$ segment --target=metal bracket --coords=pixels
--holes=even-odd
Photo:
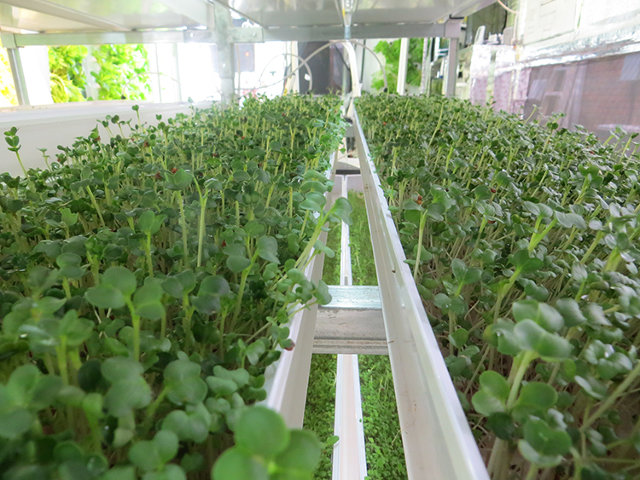
[[[388,354],[386,335],[382,315],[379,288],[375,286],[329,286],[329,291],[332,297],[332,301],[318,310],[318,314],[314,340],[314,353],[336,354],[377,354],[384,355]]]
[[[7,48],[17,48],[18,46],[16,40],[16,35],[12,33],[8,33],[4,32],[0,34],[0,40],[2,44],[2,47]]]

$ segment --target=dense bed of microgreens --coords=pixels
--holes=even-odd
[[[326,246],[334,252],[334,255],[330,257],[325,255],[323,270],[323,281],[328,285],[339,285],[340,281],[340,263],[341,241],[341,223],[335,223],[331,225],[327,235]]]
[[[0,174],[0,470],[6,478],[132,479],[245,478],[247,470],[257,478],[310,478],[320,455],[319,441],[309,432],[287,429],[281,417],[264,407],[246,407],[265,398],[263,371],[279,357],[281,348],[293,348],[285,322],[294,309],[330,300],[325,283],[311,284],[302,273],[318,250],[331,253],[317,241],[326,223],[347,220],[350,208],[345,199],[326,211],[324,193],[332,187],[324,174],[342,137],[343,124],[337,98],[289,97],[245,100],[242,108],[197,110],[151,126],[121,122],[116,116],[102,122],[113,136],[103,144],[96,131],[64,148],[47,170],[28,170],[21,179]],[[19,133],[11,128],[4,136],[20,162]]]
[[[521,478],[630,479],[640,476],[640,363],[636,355],[640,337],[640,289],[638,237],[640,230],[639,163],[629,138],[619,129],[604,143],[580,129],[576,132],[560,129],[553,119],[545,125],[520,121],[517,117],[453,99],[416,97],[368,96],[359,100],[358,109],[406,254],[447,366],[493,479]]]
[[[349,202],[352,207],[351,216],[351,224],[349,227],[350,240],[349,244],[350,248],[352,268],[352,281],[354,285],[377,285],[377,279],[372,245],[370,235],[364,198],[362,193],[354,191],[350,191],[348,195]]]
[[[402,440],[399,423],[391,368],[388,355],[358,355],[363,417],[368,477],[372,480],[400,480],[407,477]],[[377,285],[376,272],[364,198],[361,193],[350,191],[348,198],[352,207],[350,233],[353,285]]]
[[[332,457],[333,445],[337,439],[334,435],[335,403],[337,356],[328,354],[313,354],[312,358],[305,410],[305,415],[303,427],[315,433],[324,445],[319,464],[313,478],[317,480],[332,480]]]
[[[361,391],[367,465],[367,480],[397,480],[408,479],[407,475],[400,427],[398,417],[391,367],[388,355],[358,355]]]

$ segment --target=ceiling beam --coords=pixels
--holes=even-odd
[[[34,46],[81,45],[122,44],[157,43],[179,43],[192,40],[187,38],[190,31],[176,31],[142,32],[138,31],[134,32],[93,32],[59,33],[21,34],[2,33],[0,36],[3,46],[12,46],[21,47]]]
[[[3,0],[3,3],[16,7],[34,11],[53,16],[81,23],[95,27],[109,30],[122,31],[127,31],[126,27],[118,23],[80,11],[44,0]]]
[[[2,44],[5,48],[34,46],[79,45],[124,44],[155,43],[187,43],[191,42],[206,43],[216,43],[215,31],[210,30],[173,30],[169,31],[139,31],[117,32],[81,32],[59,33],[19,34],[4,32],[0,34]],[[227,39],[231,43],[262,43],[264,39],[264,32],[262,28],[258,27],[245,28],[231,28]]]
[[[458,37],[460,29],[459,22],[454,26],[449,22],[444,23],[406,24],[354,24],[351,28],[351,38],[356,39],[383,38],[421,38],[432,37],[449,38]],[[312,41],[339,40],[344,38],[344,28],[341,24],[333,26],[317,26],[268,28],[264,29],[264,40],[295,41]]]
[[[166,43],[217,43],[214,30],[170,30],[164,31],[89,32],[22,34],[4,33],[0,35],[3,45],[20,47],[42,45],[90,45],[113,44]],[[230,43],[260,43],[266,41],[317,41],[340,40],[344,38],[344,27],[340,25],[333,26],[319,26],[299,28],[293,27],[285,27],[265,29],[261,27],[239,27],[230,29],[228,39]],[[455,38],[460,37],[460,20],[451,20],[444,23],[414,24],[352,25],[352,39],[385,38],[424,38],[428,37]]]

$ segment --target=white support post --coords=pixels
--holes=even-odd
[[[461,32],[461,20],[457,18],[455,19],[451,18],[446,24],[446,36],[449,40],[449,44],[447,62],[447,68],[445,78],[445,96],[450,97],[455,96],[455,90],[457,78],[458,54],[458,43]]]
[[[7,46],[7,51],[14,84],[19,105],[28,105],[30,104],[27,86],[26,82],[19,48],[14,46],[13,47]]]
[[[431,59],[431,38],[425,38],[424,41],[422,61],[420,92],[422,94],[429,93],[430,89],[431,71],[432,60]]]
[[[87,74],[86,75],[87,80],[85,86],[86,96],[97,100],[99,97],[99,87],[94,76],[89,74],[89,72],[95,72],[99,71],[99,67],[93,53],[97,47],[89,44],[87,54],[82,61],[82,67]],[[154,71],[158,71],[157,65],[154,70]],[[155,45],[153,45],[154,49],[155,52]]]
[[[445,96],[450,97],[455,96],[455,91],[457,76],[458,50],[458,38],[450,38],[449,43],[447,67]]]
[[[178,101],[185,101],[183,94],[181,78],[180,73],[181,68],[180,65],[180,45],[176,43],[177,44],[173,44],[173,50],[174,54],[173,57],[175,64],[175,76],[177,88],[178,96]],[[222,101],[225,103],[224,95]]]
[[[232,27],[232,23],[230,10],[217,3],[213,5],[214,23],[216,42],[218,53],[218,66],[221,83],[221,91],[222,103],[226,105],[230,104],[233,99],[235,91],[235,69],[234,48],[233,44],[229,42],[229,37]]]
[[[300,77],[298,43],[297,41],[290,42],[292,56],[290,57],[291,61],[291,66],[293,74],[291,80],[290,84],[291,86],[289,90],[293,93],[300,93]]]
[[[409,46],[409,38],[402,38],[401,41],[399,61],[398,71],[397,88],[397,93],[404,96],[405,90],[406,79],[407,71],[407,66]]]
[[[350,248],[350,232],[349,225],[343,221],[341,224],[341,239],[340,262],[340,286],[352,286],[352,270]],[[341,196],[344,198],[348,198],[348,194],[347,175],[342,175],[341,184]]]

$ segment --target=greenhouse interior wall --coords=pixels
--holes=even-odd
[[[640,78],[640,6],[636,1],[603,2],[594,0],[524,0],[519,3],[518,13],[514,21],[515,29],[507,28],[501,41],[476,41],[467,54],[468,86],[468,98],[475,104],[492,103],[495,109],[513,112],[527,118],[531,115],[545,119],[555,114],[561,114],[558,119],[560,125],[568,129],[579,124],[605,140],[616,125],[631,133],[640,131],[640,116],[636,107]]]

